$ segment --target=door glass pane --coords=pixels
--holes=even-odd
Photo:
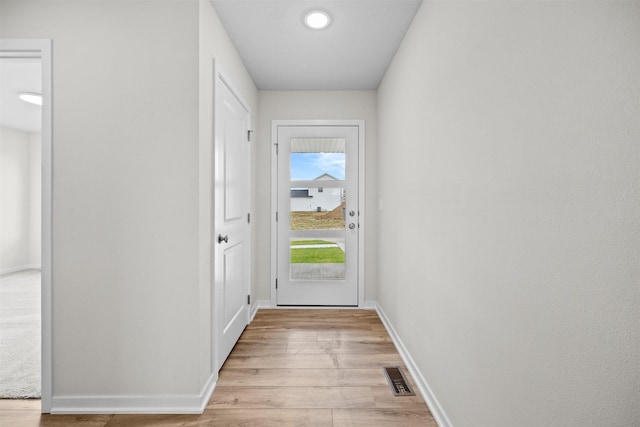
[[[346,138],[291,138],[291,180],[312,180],[317,179],[326,174],[337,180],[345,180],[345,152]]]
[[[345,276],[345,210],[346,194],[344,186],[345,172],[345,138],[291,138],[291,144],[290,229],[295,236],[290,239],[290,270],[292,280],[343,280]]]
[[[320,188],[311,187],[303,189],[297,188],[291,188],[291,199],[290,230],[345,230],[345,208],[344,197],[345,193],[344,188],[324,188],[324,192],[319,192]]]

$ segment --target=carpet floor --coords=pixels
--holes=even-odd
[[[39,270],[26,270],[0,276],[0,398],[41,398],[41,393],[41,283],[41,274]]]

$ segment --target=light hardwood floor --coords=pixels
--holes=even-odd
[[[413,389],[417,389],[384,327],[374,311],[360,310],[293,310],[260,310],[243,334],[223,367],[214,393],[203,415],[39,415],[39,401],[0,401],[0,425],[16,427],[45,426],[131,427],[146,426],[255,426],[266,427],[309,426],[328,427],[437,426],[421,396],[393,397],[381,369],[385,365],[401,365]]]

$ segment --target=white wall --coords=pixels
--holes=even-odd
[[[213,66],[214,58],[238,89],[256,116],[258,92],[208,0],[128,2],[62,0],[53,2],[3,0],[0,38],[52,38],[54,47],[54,213],[53,388],[54,398],[115,396],[164,397],[198,397],[212,374],[211,233],[212,194]]]
[[[424,2],[379,89],[379,187],[385,210],[379,213],[379,301],[454,426],[633,426],[640,424],[640,315],[640,143],[640,3],[636,2]]]
[[[29,137],[28,133],[0,126],[0,272],[6,272],[21,268],[28,264],[29,252],[29,185],[30,181],[29,166]]]
[[[41,245],[40,202],[41,158],[40,133],[31,133],[4,127],[0,127],[0,268],[0,272],[6,272],[17,271],[24,268],[39,268],[41,261],[40,249]]]
[[[28,220],[29,198],[29,167],[28,158],[29,154],[28,133],[0,126],[0,271],[7,271],[24,266],[28,263],[28,233],[29,225]]]
[[[42,196],[41,192],[42,180],[42,152],[41,135],[39,132],[29,133],[29,211],[28,215],[29,221],[29,232],[28,239],[29,243],[28,256],[28,265],[33,266],[41,266],[41,243],[42,239],[41,232],[41,202]]]
[[[197,395],[203,389],[199,371],[198,204],[198,22],[199,6],[197,1],[116,2],[106,1],[6,1],[1,2],[0,38],[53,38],[54,133],[53,138],[53,399],[72,396],[166,396]]]
[[[366,215],[366,228],[365,243],[366,247],[365,270],[365,300],[376,300],[376,256],[375,251],[377,239],[375,229],[376,220],[377,152],[377,135],[376,122],[377,118],[376,91],[259,91],[259,117],[257,131],[258,137],[255,187],[256,201],[256,234],[257,238],[255,247],[256,261],[254,280],[257,284],[257,299],[270,300],[270,254],[271,184],[271,120],[322,119],[364,119],[366,128],[366,175],[365,179]]]

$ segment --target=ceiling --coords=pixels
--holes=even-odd
[[[41,93],[41,65],[39,60],[29,59],[12,59],[2,58],[0,62],[0,125],[6,127],[22,130],[28,132],[39,132],[41,128],[41,107],[24,102],[18,98],[18,92],[24,92]]]
[[[211,0],[224,26],[259,90],[376,90],[422,1],[423,0]],[[29,132],[40,131],[41,107],[26,103],[17,97],[18,92],[41,92],[40,63],[34,60],[0,59],[0,125]],[[332,21],[328,28],[321,30],[310,30],[303,25],[303,17],[311,10],[322,10],[329,13]]]
[[[423,0],[211,0],[226,30],[259,90],[376,90],[420,5]],[[331,25],[321,30],[311,30],[303,25],[304,15],[313,10],[323,10],[331,16]]]

